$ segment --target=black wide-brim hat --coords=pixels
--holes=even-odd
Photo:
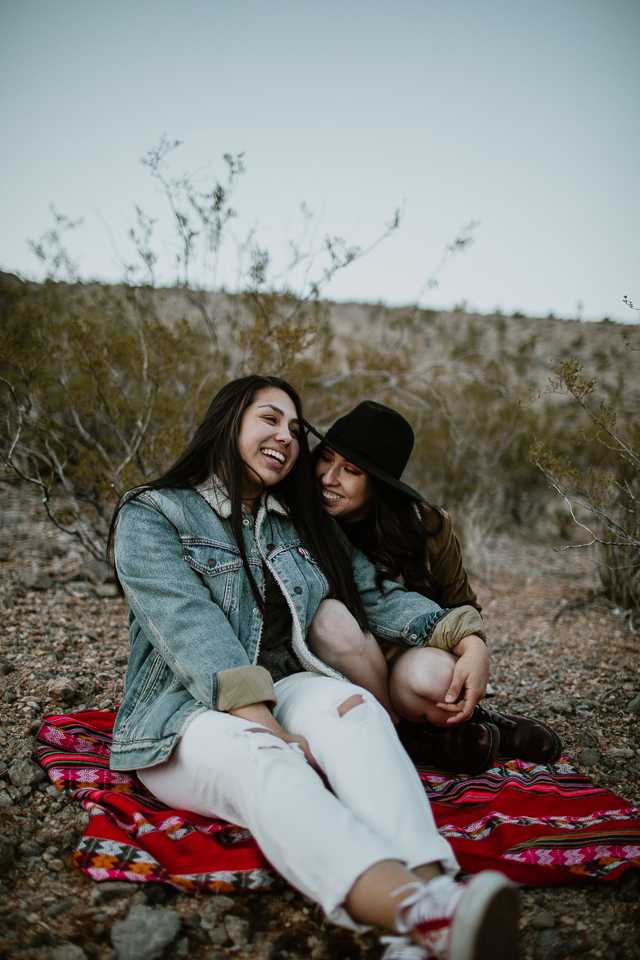
[[[395,410],[376,402],[367,400],[360,403],[350,412],[336,421],[323,436],[309,424],[304,423],[321,441],[345,459],[367,473],[418,502],[423,501],[424,497],[400,479],[410,457],[414,444],[414,432],[407,420]]]

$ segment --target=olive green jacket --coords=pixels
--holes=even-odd
[[[436,510],[425,503],[420,503],[418,509],[423,525],[428,535],[426,543],[426,558],[429,571],[442,587],[442,593],[437,597],[427,584],[424,592],[430,599],[434,599],[442,608],[451,608],[466,605],[472,606],[480,613],[482,609],[472,588],[463,562],[460,542],[454,531],[452,517],[445,511]]]

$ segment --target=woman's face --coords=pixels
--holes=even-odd
[[[263,488],[274,485],[289,474],[299,454],[299,436],[301,427],[293,400],[282,389],[269,387],[259,391],[243,415],[239,433],[239,452],[246,465],[243,483],[243,498],[251,499],[259,495]]]
[[[368,474],[345,459],[328,447],[325,447],[319,457],[316,467],[316,475],[324,509],[333,517],[340,517],[348,522],[354,522],[365,518],[369,512],[373,495],[373,490]]]

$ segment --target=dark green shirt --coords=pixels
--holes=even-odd
[[[270,673],[274,682],[293,674],[304,670],[292,649],[292,615],[286,600],[274,577],[266,566],[263,566],[265,586],[265,604],[262,633],[257,665],[266,668]]]

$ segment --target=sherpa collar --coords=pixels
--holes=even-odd
[[[226,487],[218,477],[214,474],[194,489],[207,501],[212,508],[221,518],[226,519],[231,515],[231,502]],[[286,516],[288,511],[276,498],[265,491],[261,496],[261,506],[267,510]]]

